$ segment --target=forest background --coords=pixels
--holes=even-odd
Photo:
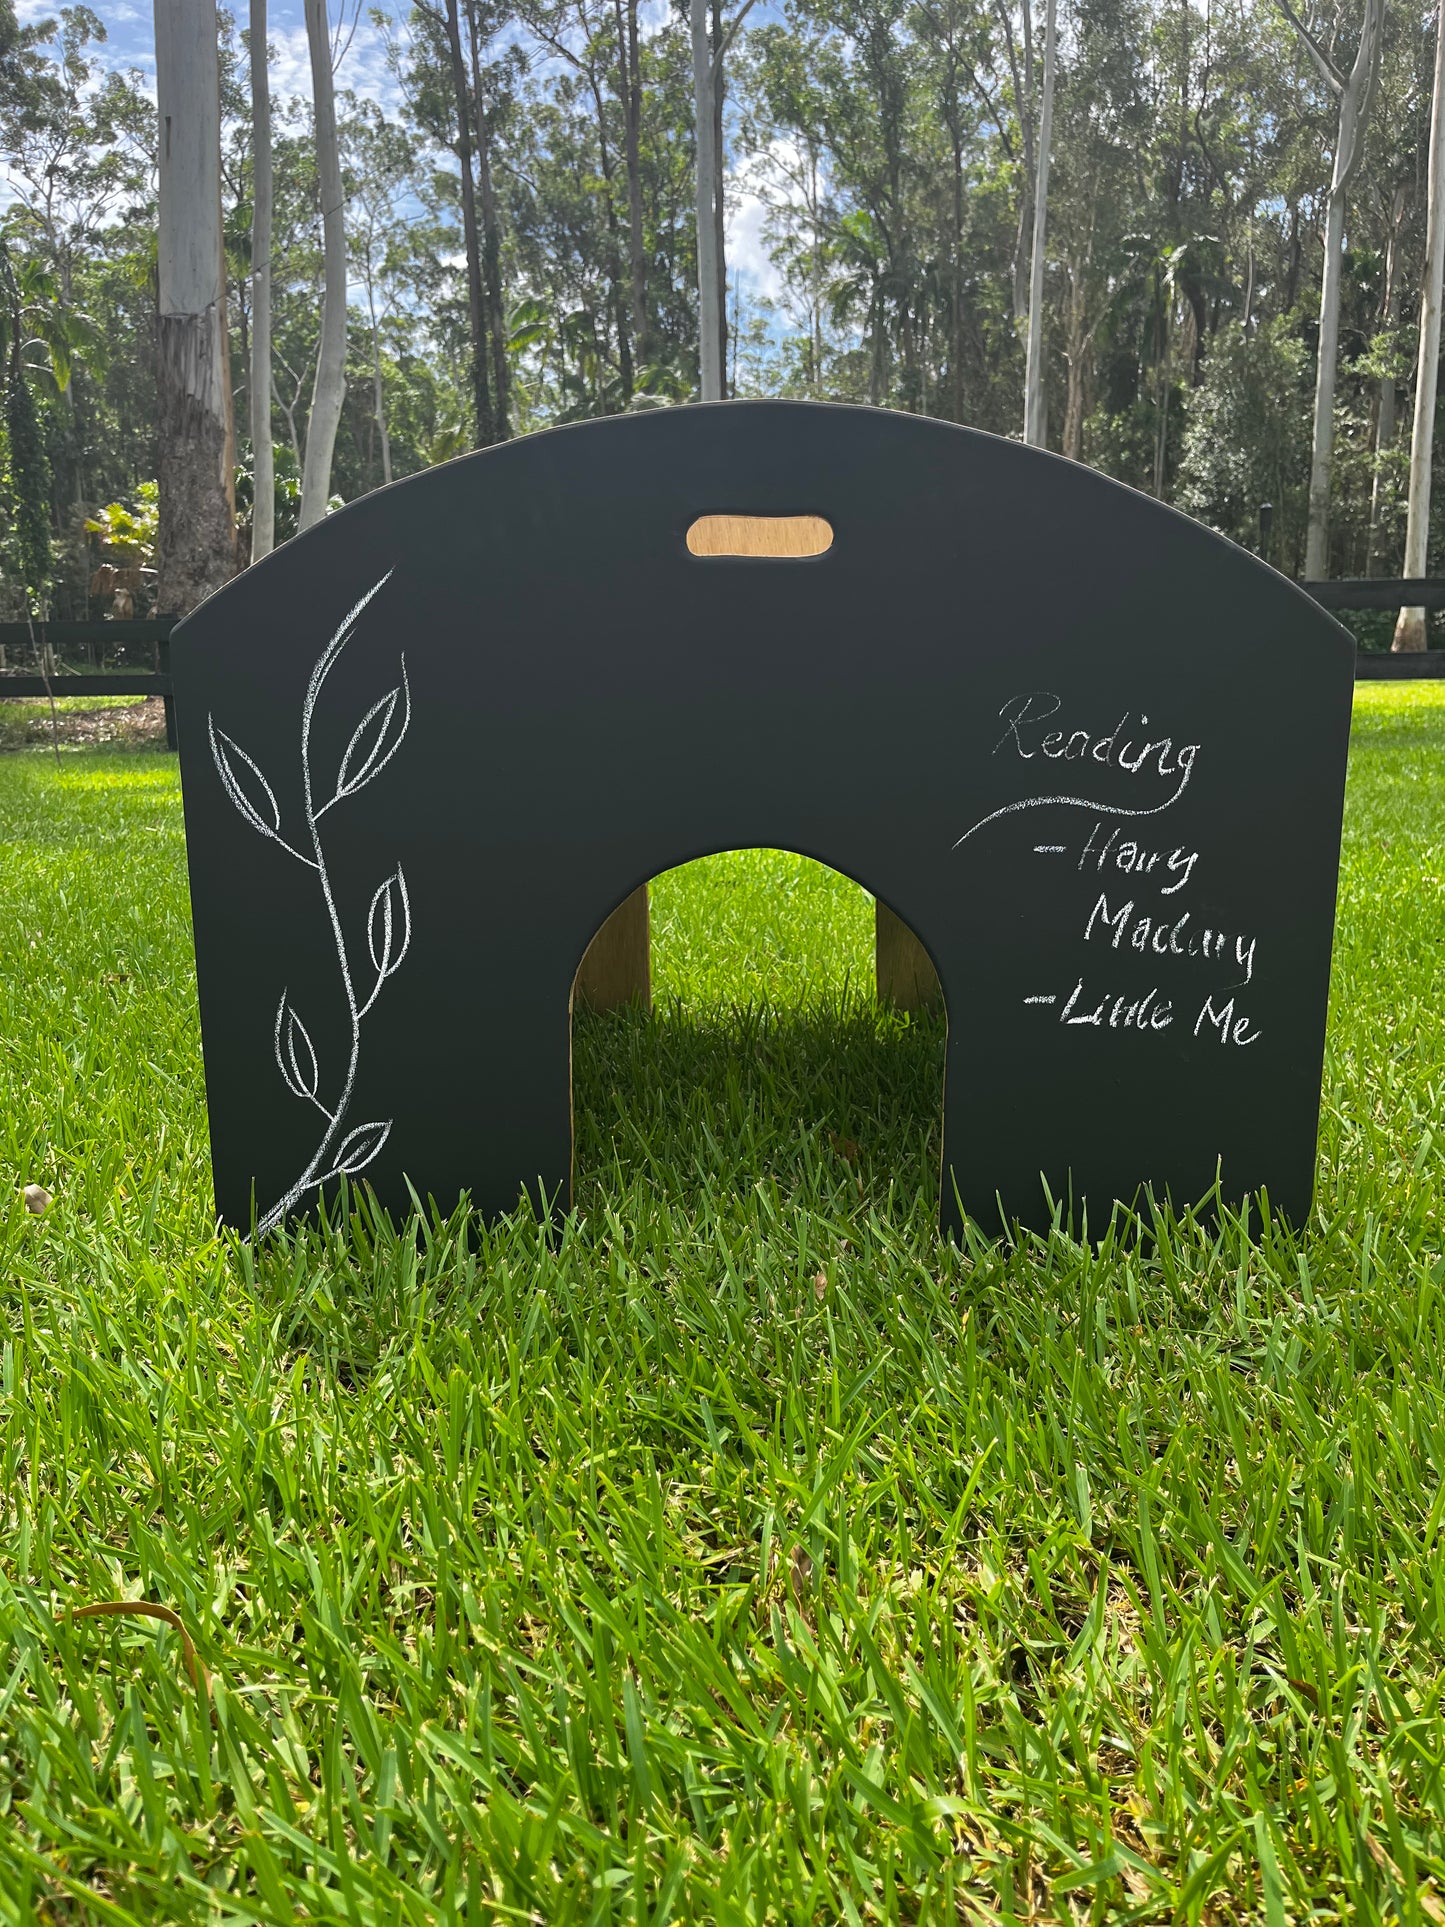
[[[388,13],[333,3],[331,27],[349,264],[345,395],[330,484],[340,501],[478,446],[548,425],[696,398],[699,377],[692,43],[686,9],[657,0],[454,0],[423,0]],[[1273,505],[1270,560],[1297,575],[1304,560],[1324,231],[1340,114],[1327,65],[1348,71],[1362,34],[1362,0],[1310,6],[1297,23],[1273,0],[1060,0],[1043,293],[1047,443],[1258,547],[1260,503]],[[1044,14],[1005,0],[761,0],[740,19],[736,1],[709,14],[714,50],[723,45],[726,215],[746,203],[771,271],[726,276],[725,393],[879,403],[1017,436],[1021,432]],[[0,218],[7,398],[3,459],[11,481],[30,413],[49,524],[45,606],[56,617],[146,612],[153,598],[157,443],[157,122],[152,76],[116,62],[96,12],[0,0],[0,143],[9,200]],[[1400,574],[1426,219],[1436,9],[1401,0],[1390,6],[1344,230],[1328,572]],[[294,531],[322,312],[322,220],[310,97],[273,99],[272,411],[277,541]],[[222,192],[242,563],[249,537],[252,146],[247,34],[221,11]],[[26,534],[14,487],[0,490],[0,616],[24,615]],[[348,85],[358,29],[384,50],[386,89]],[[475,383],[468,247],[484,290],[486,394]],[[463,163],[479,210],[474,241],[461,220]],[[1362,639],[1387,645],[1393,617],[1359,618]]]

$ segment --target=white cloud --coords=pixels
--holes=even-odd
[[[376,102],[388,116],[400,108],[400,88],[388,65],[383,31],[374,24],[367,6],[352,32],[355,4],[345,6],[345,26],[340,35],[341,58],[334,75],[337,90],[347,89]],[[309,47],[303,18],[295,4],[278,7],[268,23],[268,43],[272,52],[271,83],[273,98],[281,102],[296,98],[309,104],[312,94]],[[341,19],[340,10],[333,0],[330,10],[334,42]]]
[[[727,254],[729,273],[741,273],[752,295],[779,302],[784,294],[783,276],[770,258],[764,230],[769,209],[759,196],[743,183],[729,180]]]
[[[387,64],[384,33],[373,21],[369,0],[327,0],[334,40],[339,37],[344,50],[336,75],[336,85],[374,100],[390,115],[399,107],[399,87]],[[94,64],[102,71],[138,69],[150,79],[154,76],[154,17],[151,7],[142,0],[102,0],[98,8],[107,32],[107,40],[89,49]],[[273,53],[271,80],[273,97],[281,104],[295,97],[309,104],[311,97],[310,61],[301,0],[270,0],[267,39]],[[16,0],[17,14],[23,25],[58,19],[60,0]],[[243,0],[228,0],[238,34],[247,26],[249,9]],[[387,0],[382,10],[395,22],[405,19],[406,0]]]
[[[283,103],[296,96],[309,103],[311,96],[309,50],[304,24],[284,28],[268,22],[267,42],[270,53],[269,72],[272,99]]]
[[[786,280],[772,259],[766,231],[770,211],[783,206],[802,207],[807,204],[803,189],[806,162],[802,150],[789,140],[776,137],[763,151],[753,155],[728,177],[728,254],[730,270],[739,269],[755,295],[771,299],[786,311],[788,305]]]
[[[149,9],[131,0],[108,0],[101,17],[107,36],[104,42],[92,42],[87,50],[87,58],[100,73],[140,69],[148,78],[154,71],[153,22]],[[59,25],[60,6],[53,0],[17,0],[16,13],[21,26],[34,26],[47,21]]]

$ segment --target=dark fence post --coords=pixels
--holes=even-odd
[[[1258,513],[1259,533],[1259,545],[1258,550],[1260,557],[1268,563],[1271,543],[1273,515],[1273,504],[1265,502],[1259,505]]]
[[[173,752],[178,750],[178,738],[176,724],[174,697],[168,687],[162,698],[163,702],[167,749]],[[158,672],[169,681],[171,673],[169,633],[156,644],[156,659]],[[161,616],[158,620],[173,624],[177,619],[172,616]]]

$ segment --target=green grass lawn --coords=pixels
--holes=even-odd
[[[797,858],[748,852],[668,875],[654,891],[659,1016],[578,1020],[579,1204],[557,1245],[525,1216],[488,1229],[462,1217],[399,1234],[365,1216],[253,1252],[213,1236],[176,768],[165,756],[21,753],[0,762],[0,1921],[351,1921],[1445,1921],[1445,1278],[1440,1215],[1445,1146],[1445,692],[1367,683],[1357,702],[1316,1211],[1305,1236],[1183,1229],[1159,1245],[940,1248],[934,1228],[942,1033],[873,1010],[868,900]],[[149,1619],[67,1619],[69,1607],[131,1597],[165,1603],[189,1628],[211,1683],[192,1684],[178,1635]],[[33,1180],[55,1193],[41,1218],[19,1196]]]

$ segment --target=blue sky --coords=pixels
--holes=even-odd
[[[399,23],[405,20],[410,0],[329,0],[334,35],[338,28],[346,49],[337,71],[337,84],[375,100],[386,110],[396,101],[397,86],[387,67],[383,38],[370,17],[376,8]],[[269,0],[267,37],[272,51],[272,90],[277,103],[295,96],[310,99],[310,73],[302,0]],[[98,55],[105,64],[124,69],[137,69],[153,81],[154,67],[153,9],[148,0],[88,0],[107,29],[107,43]],[[763,206],[741,181],[729,183],[729,271],[741,270],[751,293],[776,293],[779,281],[762,241]],[[55,17],[59,6],[40,0],[17,0],[17,14],[24,23]],[[240,26],[249,18],[248,0],[233,0],[232,10]]]
[[[381,37],[369,18],[375,6],[397,18],[405,15],[405,0],[330,0],[334,28],[344,7],[346,31],[356,26],[338,74],[338,82],[386,103],[395,95],[394,83],[387,71]],[[89,0],[107,30],[108,41],[100,56],[106,63],[154,75],[153,10],[146,0]],[[269,0],[267,37],[273,51],[273,89],[279,97],[310,93],[309,66],[301,0]],[[56,16],[59,7],[41,0],[17,0],[17,14],[26,23]],[[247,23],[249,10],[245,0],[231,9],[240,27]]]

